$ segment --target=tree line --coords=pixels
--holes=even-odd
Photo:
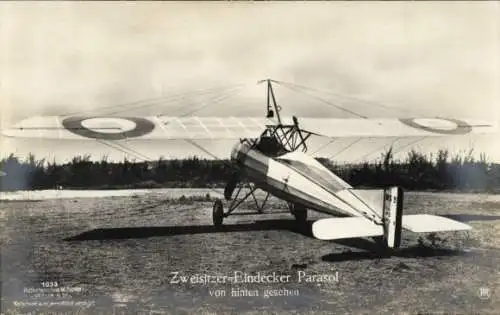
[[[113,189],[136,188],[166,188],[223,187],[232,172],[228,160],[215,160],[201,159],[196,156],[184,159],[161,159],[151,162],[138,162],[127,160],[112,162],[105,157],[98,161],[92,161],[89,155],[74,157],[69,163],[59,164],[38,159],[32,154],[23,161],[12,154],[0,161],[0,170],[8,174],[0,177],[0,191],[15,190],[50,189],[62,188],[67,189]],[[434,154],[427,155],[411,150],[403,160],[395,160],[391,148],[377,162],[340,165],[325,158],[316,159],[355,187],[368,187],[377,188],[398,185],[407,190],[437,190],[482,191],[495,192],[500,190],[500,164],[488,163],[483,153],[477,161],[473,156],[471,151],[453,156],[446,150],[440,150]]]

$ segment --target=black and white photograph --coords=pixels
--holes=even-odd
[[[498,1],[268,1],[264,2],[230,1],[113,1],[109,2],[11,1],[0,3],[0,314],[498,314],[500,307],[500,7]]]

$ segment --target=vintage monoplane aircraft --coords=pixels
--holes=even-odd
[[[403,190],[398,186],[376,191],[375,198],[368,198],[365,190],[355,189],[307,153],[307,140],[312,135],[337,138],[343,137],[419,137],[477,134],[493,132],[496,128],[488,123],[463,119],[427,118],[387,119],[341,118],[286,118],[280,116],[280,107],[276,102],[272,86],[273,80],[267,79],[267,118],[241,117],[170,117],[164,116],[142,117],[49,116],[28,118],[2,132],[5,136],[59,139],[88,139],[108,142],[129,139],[182,139],[190,141],[206,139],[237,139],[236,143],[231,152],[230,158],[234,171],[224,190],[224,196],[229,205],[225,212],[223,200],[217,199],[213,207],[213,221],[216,226],[222,225],[223,219],[231,214],[243,201],[252,196],[261,212],[270,194],[287,202],[291,212],[298,222],[306,222],[308,209],[335,216],[315,221],[312,226],[313,235],[319,239],[327,240],[362,237],[377,237],[384,240],[383,244],[389,248],[399,248],[402,229],[418,232],[431,232],[465,230],[472,229],[469,225],[443,217],[425,214],[403,215]],[[258,188],[266,192],[266,197],[260,204],[254,193]],[[242,187],[248,187],[248,193],[242,193]]]

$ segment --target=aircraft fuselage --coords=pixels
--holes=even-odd
[[[243,141],[235,145],[231,153],[231,161],[237,164],[244,173],[244,175],[258,187],[287,202],[303,204],[307,208],[337,216],[355,216],[359,215],[349,201],[354,197],[350,191],[351,186],[337,176],[312,157],[304,153],[296,151],[273,157],[267,155],[254,148],[250,143]]]

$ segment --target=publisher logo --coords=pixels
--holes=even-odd
[[[491,294],[490,289],[487,287],[483,287],[479,288],[479,295],[480,299],[484,299],[485,300],[490,298]]]

